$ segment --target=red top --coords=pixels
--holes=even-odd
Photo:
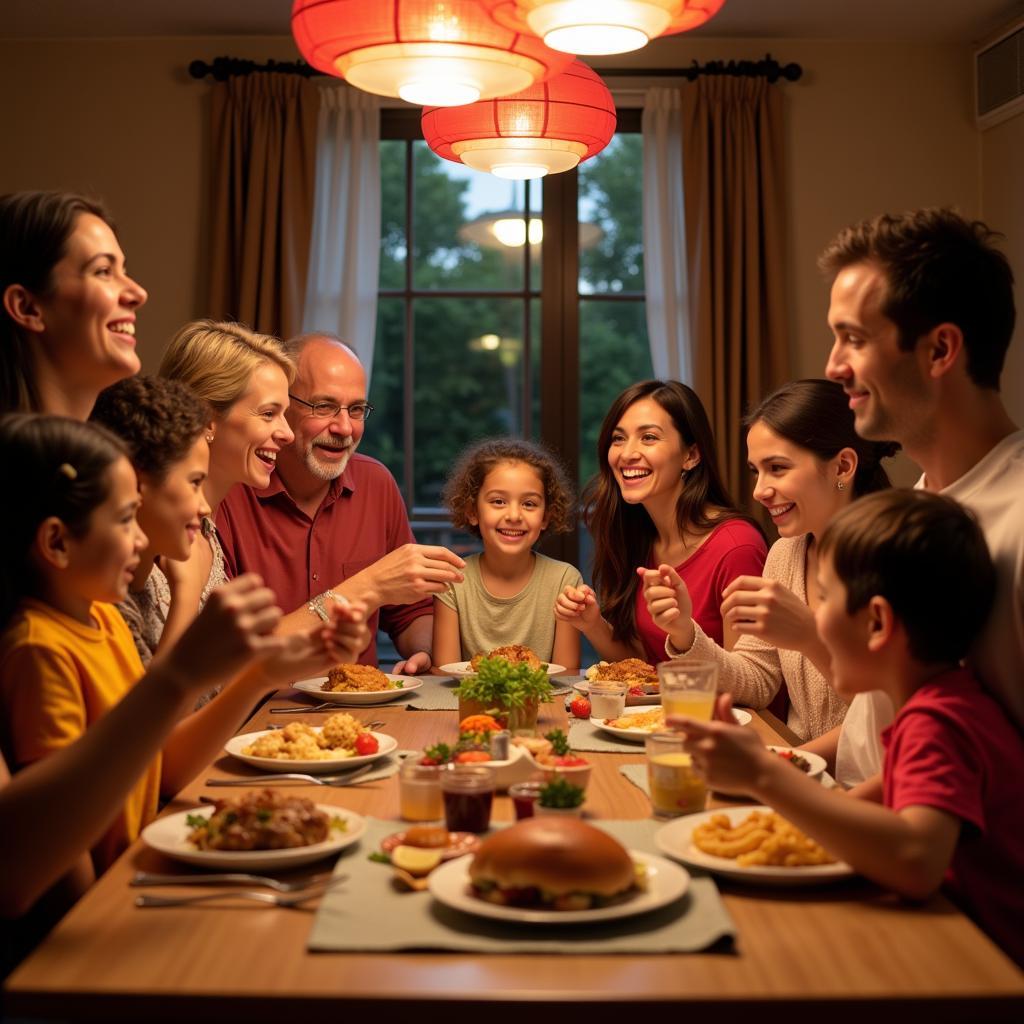
[[[721,645],[723,641],[721,607],[723,591],[732,580],[741,575],[762,576],[768,546],[761,534],[749,521],[733,519],[716,526],[701,546],[688,559],[674,567],[687,586],[693,605],[692,616],[708,636]],[[642,589],[638,587],[636,601],[636,624],[648,661],[653,664],[666,660],[664,645],[667,634],[654,623],[647,608]],[[649,558],[647,568],[657,568]]]
[[[312,520],[298,508],[276,474],[267,488],[259,491],[243,484],[232,488],[220,506],[216,520],[229,577],[251,570],[261,574],[286,613],[294,610],[332,586],[352,576],[403,544],[415,542],[400,492],[388,469],[375,459],[355,453],[342,474],[332,485]],[[394,639],[420,616],[432,614],[432,600],[425,599],[411,605],[384,606],[370,617],[368,624],[373,639],[358,661],[364,664],[377,664],[376,632],[378,625]]]
[[[935,808],[961,820],[962,828],[946,880],[953,896],[1002,949],[1024,968],[1024,827],[1024,787],[1024,742],[1000,708],[968,670],[957,669],[930,680],[914,693],[881,736],[886,749],[883,769],[885,805],[896,811],[915,805]]]

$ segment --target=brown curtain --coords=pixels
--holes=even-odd
[[[772,389],[789,379],[788,336],[784,297],[785,266],[782,97],[780,89],[761,79],[706,75],[682,87],[683,165],[689,287],[691,306],[695,388],[706,405],[716,437],[722,470],[735,501],[753,508],[741,418]]]
[[[259,331],[285,338],[301,330],[313,212],[319,89],[305,77],[278,73],[256,73],[215,84],[212,97],[212,221],[209,315],[241,321]]]

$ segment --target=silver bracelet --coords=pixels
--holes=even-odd
[[[327,610],[327,605],[328,601],[335,601],[339,603],[347,603],[344,598],[329,589],[321,594],[314,596],[307,605],[307,609],[310,613],[315,615],[325,622],[329,621],[329,614]]]

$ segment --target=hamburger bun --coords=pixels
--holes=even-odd
[[[474,887],[506,891],[536,889],[554,897],[577,893],[589,894],[600,899],[607,899],[630,890],[636,882],[636,868],[626,849],[608,834],[576,818],[543,816],[526,819],[500,831],[482,841],[469,868],[470,879]]]

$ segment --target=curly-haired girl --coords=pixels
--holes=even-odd
[[[575,567],[534,552],[532,548],[544,531],[564,532],[572,528],[574,497],[565,473],[555,457],[545,449],[528,441],[500,438],[481,442],[463,452],[444,487],[443,498],[454,525],[480,536],[484,551],[467,559],[462,583],[452,584],[434,599],[433,657],[436,664],[454,663],[512,642],[529,647],[544,661],[575,669],[580,665],[579,633],[567,623],[556,623],[552,611],[554,600],[565,586],[580,586],[581,576]]]

